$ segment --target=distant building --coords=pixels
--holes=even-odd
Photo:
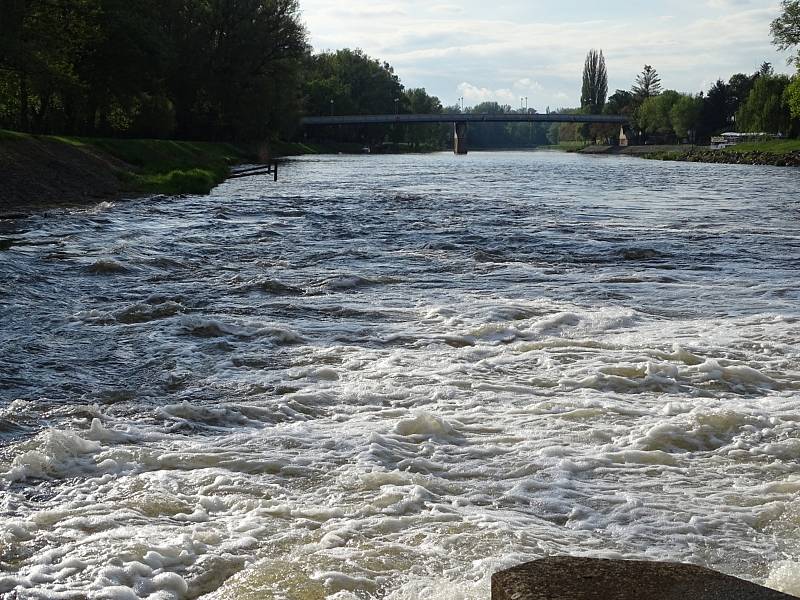
[[[619,146],[621,147],[625,147],[629,146],[629,140],[625,132],[624,127],[621,127],[619,137]]]

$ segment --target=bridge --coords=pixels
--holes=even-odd
[[[535,122],[552,123],[567,123],[616,124],[623,126],[629,123],[629,117],[613,115],[588,115],[549,113],[545,114],[531,113],[490,114],[486,113],[442,113],[436,114],[350,115],[346,116],[306,117],[301,120],[301,126],[307,127],[322,126],[370,125],[391,124],[430,124],[445,123],[453,125],[454,135],[454,153],[459,154],[467,154],[467,128],[469,123],[531,123]]]

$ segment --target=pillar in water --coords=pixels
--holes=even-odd
[[[467,122],[456,122],[454,125],[454,152],[458,155],[465,155],[468,153],[467,144]]]

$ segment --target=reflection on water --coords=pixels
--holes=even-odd
[[[257,178],[226,183],[209,196],[134,201],[0,221],[0,593],[15,590],[20,597],[209,598],[487,598],[490,573],[525,560],[560,553],[691,561],[800,593],[796,567],[800,481],[800,309],[797,174],[788,169],[653,162],[544,153],[474,154],[464,161],[448,155],[385,157],[314,157],[289,162],[279,183]]]

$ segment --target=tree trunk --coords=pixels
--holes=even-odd
[[[39,96],[39,109],[34,111],[34,123],[35,133],[45,133],[44,126],[45,118],[49,110],[52,96],[52,92],[48,92],[45,94]]]
[[[19,76],[19,119],[18,126],[19,130],[25,132],[29,131],[29,108],[28,85],[26,74],[22,73]]]

